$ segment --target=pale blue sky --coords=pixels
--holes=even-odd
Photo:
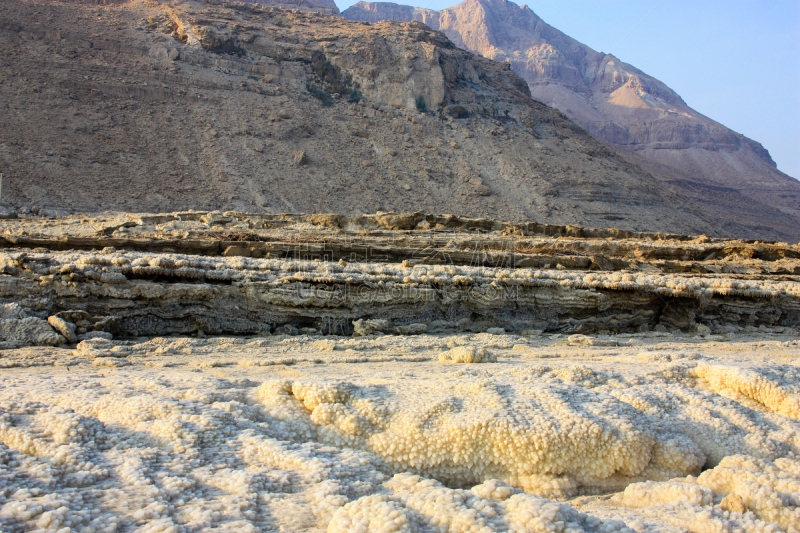
[[[612,54],[664,82],[684,98],[689,106],[718,122],[761,143],[769,150],[779,169],[800,180],[800,0],[545,0],[518,0],[519,5],[526,4],[547,23],[596,50]],[[418,0],[398,3],[438,9],[454,5],[459,1]],[[356,2],[338,0],[337,4],[342,10]]]

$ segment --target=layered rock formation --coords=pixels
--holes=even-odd
[[[284,1],[276,0],[239,0],[245,2],[252,3],[264,6],[268,6],[292,9],[300,9],[300,10],[332,15],[338,15],[340,11],[333,0],[288,0]]]
[[[24,320],[47,319],[66,340],[95,330],[128,336],[204,333],[241,335],[307,331],[341,335],[392,332],[405,335],[429,332],[542,330],[569,333],[661,331],[673,330],[727,333],[760,328],[793,328],[800,325],[799,247],[652,234],[617,234],[618,240],[608,241],[608,231],[432,216],[385,214],[367,217],[321,215],[265,217],[257,215],[188,212],[153,216],[101,218],[89,226],[79,218],[48,223],[8,222],[0,245],[7,249],[0,254],[0,300],[18,303],[32,316],[5,319],[3,328],[28,325]],[[7,342],[19,342],[19,333],[7,334]]]
[[[800,235],[800,183],[777,170],[768,152],[758,143],[735,132],[689,108],[681,98],[665,84],[611,55],[597,52],[548,25],[526,6],[521,7],[505,0],[466,0],[458,5],[439,11],[387,3],[359,2],[342,13],[347,19],[374,22],[383,20],[418,21],[443,32],[458,46],[497,61],[505,62],[528,82],[533,97],[560,110],[590,132],[622,149],[625,157],[651,172],[684,196],[701,203],[716,217],[724,219],[728,230],[757,236],[772,227],[796,240]]]

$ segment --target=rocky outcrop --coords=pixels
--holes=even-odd
[[[47,321],[36,317],[30,317],[22,319],[0,319],[0,343],[5,347],[23,345],[49,345],[53,346],[65,343],[65,338],[55,331]]]
[[[288,0],[284,1],[278,0],[236,0],[260,5],[290,9],[296,9],[330,15],[338,15],[340,11],[333,0]]]
[[[95,237],[94,248],[102,251],[62,249],[70,244],[69,220],[62,223],[59,240],[45,237],[53,226],[9,222],[5,232],[36,239],[35,248],[7,241],[0,257],[0,302],[15,302],[31,316],[50,317],[50,322],[34,319],[50,330],[50,324],[74,342],[77,335],[95,331],[115,332],[123,336],[185,334],[256,334],[312,332],[335,335],[370,335],[378,332],[408,335],[461,331],[637,332],[649,330],[722,333],[768,328],[777,331],[800,326],[800,249],[796,246],[642,234],[612,242],[603,237],[533,237],[538,228],[484,221],[484,234],[447,232],[440,223],[433,228],[424,216],[387,214],[383,221],[418,221],[409,229],[396,229],[389,223],[359,239],[345,228],[380,226],[380,219],[363,220],[339,216],[300,217],[264,222],[244,236],[240,230],[259,223],[258,215],[193,213],[201,220],[228,219],[225,225],[193,224],[174,213],[181,234],[194,233],[195,242],[211,245],[187,254],[169,248],[169,215],[143,217],[135,239],[127,242],[115,236]],[[224,253],[216,238],[235,233],[261,253],[246,257]],[[573,235],[593,232],[572,227]],[[6,320],[18,325],[31,319]],[[104,220],[94,220],[95,227],[104,226]]]
[[[241,3],[213,2],[135,2],[99,10],[78,4],[12,1],[0,3],[0,80],[0,163],[4,173],[5,201],[21,212],[122,210],[227,209],[254,212],[333,212],[356,214],[381,210],[447,212],[461,215],[591,226],[613,225],[629,230],[651,230],[722,235],[727,231],[705,216],[705,208],[685,203],[646,173],[623,161],[556,111],[530,100],[527,84],[505,66],[459,50],[446,37],[416,22],[367,25],[321,14]],[[303,152],[300,165],[293,154]]]
[[[527,81],[534,98],[557,108],[590,132],[622,149],[625,157],[643,166],[683,196],[704,204],[715,219],[724,219],[728,229],[738,226],[737,235],[762,236],[769,226],[795,241],[800,238],[800,182],[778,171],[768,152],[757,142],[738,134],[689,108],[677,94],[663,83],[609,54],[596,52],[545,23],[530,8],[502,0],[467,0],[457,5],[440,11],[383,3],[360,2],[344,11],[343,16],[351,20],[375,22],[383,20],[420,21],[444,33],[458,46],[497,61],[510,64],[512,69]]]
[[[339,10],[333,0],[287,0],[283,1],[277,0],[204,0],[209,3],[218,5],[225,2],[241,2],[252,3],[267,6],[315,12],[332,15],[339,14]],[[137,1],[135,0],[37,0],[41,2],[53,2],[101,6],[107,6],[125,4]]]

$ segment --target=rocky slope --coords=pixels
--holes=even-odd
[[[264,6],[280,7],[290,9],[297,9],[305,11],[315,12],[324,14],[337,15],[340,13],[338,8],[333,0],[288,0],[284,1],[276,0],[241,0],[248,3],[252,3]]]
[[[684,196],[704,204],[716,216],[726,218],[730,229],[742,224],[751,226],[751,235],[762,233],[770,226],[790,232],[796,241],[800,234],[800,183],[777,170],[767,151],[759,144],[694,111],[673,91],[663,83],[611,55],[597,52],[548,25],[526,6],[521,7],[505,0],[466,0],[458,5],[439,11],[387,3],[360,2],[342,13],[347,19],[374,22],[382,20],[421,21],[432,28],[443,31],[456,45],[494,60],[507,63],[528,82],[534,98],[559,109],[587,130],[621,148],[624,157],[641,165]]]
[[[338,212],[354,214],[382,210],[443,212],[565,224],[688,233],[731,234],[747,232],[747,221],[732,229],[705,207],[684,200],[648,174],[613,153],[558,112],[530,99],[526,83],[503,65],[458,49],[442,35],[418,23],[385,22],[369,25],[320,14],[238,3],[141,0],[110,6],[16,0],[0,3],[0,163],[4,177],[4,201],[22,207],[69,209],[80,211],[117,210],[232,209],[273,212]],[[760,237],[789,238],[790,232],[778,226]]]

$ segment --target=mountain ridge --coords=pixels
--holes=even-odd
[[[729,129],[690,108],[677,93],[658,80],[608,54],[595,51],[547,24],[528,7],[503,0],[466,0],[460,4],[438,11],[386,3],[358,2],[341,14],[348,19],[372,22],[379,20],[418,20],[446,34],[456,45],[494,60],[506,62],[528,82],[534,98],[557,108],[588,131],[622,149],[622,153],[638,152],[657,167],[666,166],[682,174],[679,178],[655,174],[682,196],[705,203],[709,199],[696,191],[709,186],[737,192],[743,199],[739,208],[746,216],[759,218],[766,208],[800,226],[800,182],[779,171],[766,149],[759,143]]]
[[[760,219],[741,218],[681,195],[569,120],[564,114],[530,98],[530,86],[507,66],[458,49],[446,36],[418,22],[366,24],[316,12],[218,0],[134,0],[116,5],[14,0],[0,4],[0,170],[5,173],[3,201],[24,209],[95,212],[104,210],[157,211],[196,209],[277,213],[288,212],[360,214],[379,211],[443,213],[555,224],[781,240],[795,240],[792,225],[764,224],[774,216],[766,205]]]
[[[5,173],[5,200],[21,206],[79,211],[198,209],[279,212],[434,212],[601,227],[613,225],[630,230],[667,230],[677,233],[726,233],[700,206],[686,204],[635,165],[629,165],[557,111],[531,99],[527,84],[506,66],[456,48],[444,35],[416,22],[365,24],[312,12],[219,1],[137,0],[114,6],[15,0],[0,4],[0,165]]]

